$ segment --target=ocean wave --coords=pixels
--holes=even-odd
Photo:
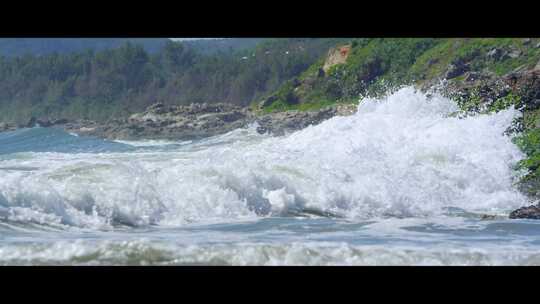
[[[77,240],[43,244],[35,243],[0,247],[0,265],[233,265],[240,266],[257,265],[261,266],[296,265],[331,265],[335,266],[348,265],[381,265],[397,266],[401,265],[434,266],[458,265],[462,266],[473,265],[540,265],[540,255],[537,251],[513,246],[499,246],[495,248],[452,248],[446,247],[424,248],[400,246],[352,246],[347,244],[303,243],[277,244],[260,244],[250,243],[207,245],[181,245],[166,243],[152,242],[145,240],[105,241],[97,242]]]
[[[520,113],[512,109],[493,114],[462,118],[449,117],[457,108],[455,102],[437,95],[429,98],[411,88],[405,88],[381,100],[367,99],[361,102],[356,114],[348,117],[336,117],[286,136],[278,137],[257,134],[251,129],[241,129],[222,135],[164,151],[141,151],[124,144],[94,139],[87,143],[83,137],[55,142],[55,149],[43,148],[35,139],[48,134],[31,134],[23,150],[32,157],[20,158],[1,157],[0,167],[41,168],[37,170],[2,170],[0,177],[0,200],[7,211],[7,220],[39,222],[98,229],[122,226],[179,226],[192,223],[277,216],[337,216],[355,219],[386,217],[423,217],[444,214],[449,206],[471,212],[503,213],[526,204],[526,200],[513,186],[516,177],[512,167],[524,156],[503,132]],[[47,128],[31,132],[54,132]],[[91,147],[95,153],[84,153]]]

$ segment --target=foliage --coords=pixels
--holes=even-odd
[[[152,53],[158,52],[168,40],[167,38],[0,38],[0,55],[12,57],[15,56],[20,56],[28,54],[36,55],[49,55],[55,53],[64,54],[84,51],[88,49],[92,49],[96,51],[117,48],[128,42],[135,43],[141,45],[147,52]]]
[[[298,76],[323,55],[338,39],[295,39],[264,39],[254,48],[206,55],[196,51],[192,43],[190,48],[181,42],[167,41],[158,53],[148,53],[141,45],[128,42],[117,48],[96,51],[90,50],[65,54],[54,53],[42,56],[27,55],[19,57],[0,57],[0,121],[25,122],[32,116],[45,116],[51,118],[83,118],[101,121],[124,116],[143,109],[152,103],[161,102],[168,104],[187,104],[201,102],[222,102],[245,105],[277,89],[282,84],[293,77]]]
[[[540,128],[537,128],[526,131],[519,136],[513,139],[514,143],[525,153],[527,157],[518,163],[518,169],[525,169],[529,172],[524,178],[524,180],[527,180],[535,178],[540,178]]]
[[[534,39],[526,46],[521,38],[360,38],[351,40],[352,48],[346,63],[332,66],[324,77],[317,77],[324,63],[324,58],[320,59],[303,73],[299,79],[304,82],[310,81],[309,88],[295,91],[296,97],[302,103],[310,103],[328,100],[336,102],[352,102],[364,96],[377,96],[405,85],[413,84],[417,85],[443,78],[450,65],[464,63],[468,64],[471,71],[486,72],[501,75],[509,72],[519,67],[530,67],[535,65],[540,58],[540,48],[532,47],[537,44],[540,40]],[[463,105],[466,111],[479,111],[485,104],[479,96],[475,101],[474,96]],[[515,105],[515,101],[502,99],[487,106],[493,110],[506,107],[508,102]],[[503,50],[505,55],[500,58],[493,58],[487,55],[491,51],[497,48]],[[458,82],[465,82],[465,75],[460,75],[451,81]],[[508,56],[513,51],[521,52],[520,56]]]

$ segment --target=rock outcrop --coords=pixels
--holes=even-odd
[[[16,129],[16,126],[8,123],[4,123],[0,122],[0,132],[11,131],[12,131]]]
[[[194,104],[187,106],[167,106],[159,102],[148,107],[144,112],[136,113],[125,119],[114,119],[104,123],[87,120],[47,119],[39,119],[33,118],[27,123],[18,127],[53,127],[62,128],[68,132],[74,133],[85,136],[93,136],[102,138],[127,140],[148,139],[190,140],[222,134],[248,125],[257,122],[259,126],[257,130],[260,133],[269,133],[275,135],[281,135],[299,130],[310,125],[315,125],[336,115],[341,116],[350,115],[356,112],[356,106],[351,104],[340,104],[313,111],[295,111],[277,112],[258,116],[249,109],[227,104]],[[0,131],[13,130],[17,127],[4,123],[0,123]]]
[[[470,70],[470,69],[469,65],[464,63],[460,61],[450,64],[446,73],[445,76],[446,79],[450,79],[455,78],[462,75],[466,72]]]
[[[33,119],[32,125],[38,124],[42,127],[58,127],[70,132],[82,135],[113,139],[131,140],[148,139],[190,140],[222,134],[248,125],[257,121],[259,126],[257,130],[260,133],[269,133],[275,135],[281,135],[302,129],[310,125],[315,125],[336,115],[344,116],[354,114],[357,106],[348,104],[327,107],[316,111],[290,111],[273,113],[257,116],[248,108],[243,108],[228,104],[194,104],[187,106],[167,106],[158,103],[150,106],[143,112],[134,114],[125,119],[116,119],[103,123],[86,120],[45,120]]]
[[[510,212],[509,218],[512,219],[540,219],[540,204],[536,205],[532,205],[527,207],[523,207],[516,210],[511,213]]]
[[[104,124],[98,124],[91,122],[78,122],[67,125],[68,129],[73,132],[105,138],[131,140],[144,138],[180,140],[196,139],[221,134],[246,125],[253,119],[249,109],[227,104],[194,104],[187,106],[166,106],[159,103],[150,106],[144,112],[134,114],[126,119],[112,120]]]
[[[345,45],[343,46],[331,49],[328,54],[322,69],[323,69],[324,73],[327,73],[330,68],[338,64],[341,64],[346,63],[348,57],[351,49],[351,45]]]
[[[282,135],[286,133],[293,132],[302,129],[311,125],[316,125],[326,120],[335,116],[346,116],[354,114],[356,111],[356,105],[350,104],[339,105],[326,107],[316,111],[291,111],[271,113],[257,118],[256,120],[259,126],[256,130],[260,133],[271,133],[275,135]]]

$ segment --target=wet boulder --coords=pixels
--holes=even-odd
[[[540,219],[540,206],[538,205],[530,205],[532,206],[524,207],[520,208],[510,213],[509,218],[512,219]]]

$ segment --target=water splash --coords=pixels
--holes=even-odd
[[[0,216],[7,220],[103,229],[119,226],[177,226],[195,222],[214,222],[293,214],[302,214],[302,210],[310,210],[309,214],[337,214],[353,220],[386,217],[426,217],[446,214],[450,206],[471,212],[504,213],[526,204],[525,198],[513,188],[515,173],[511,168],[524,156],[503,132],[520,112],[510,109],[494,114],[462,118],[448,117],[458,109],[453,101],[438,95],[427,97],[408,86],[382,99],[366,99],[361,102],[356,115],[335,118],[283,137],[260,136],[252,129],[239,130],[198,142],[176,145],[174,149],[137,149],[131,146],[101,141],[108,148],[102,150],[95,140],[91,143],[98,153],[79,153],[85,150],[77,141],[86,139],[71,136],[68,148],[58,150],[58,142],[49,147],[42,145],[33,152],[11,154],[0,159]],[[36,170],[12,170],[17,167],[40,168]]]

